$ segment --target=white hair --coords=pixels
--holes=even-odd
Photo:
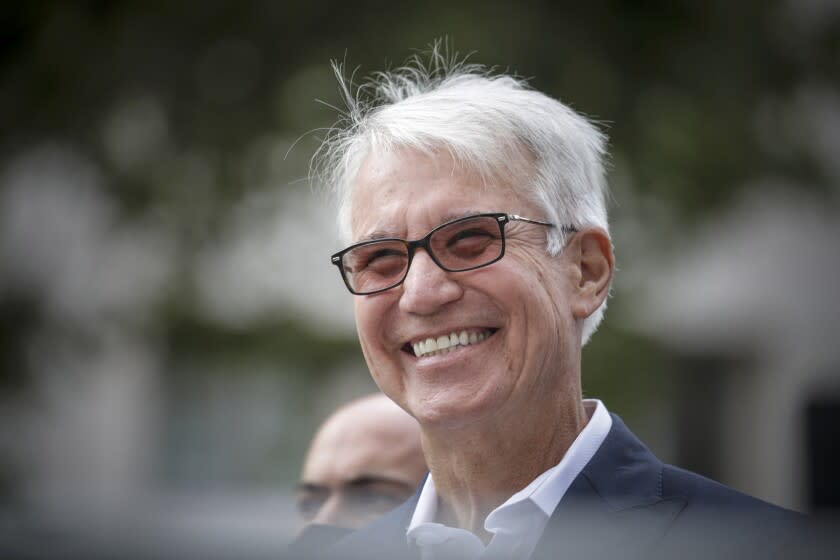
[[[364,159],[369,153],[383,153],[398,148],[407,148],[430,154],[440,150],[446,150],[458,166],[475,173],[485,181],[495,179],[514,188],[544,209],[546,219],[555,224],[578,228],[594,226],[608,232],[604,162],[606,155],[606,137],[587,119],[560,102],[530,87],[522,80],[508,75],[492,74],[483,66],[459,62],[441,53],[440,45],[434,45],[428,65],[417,55],[405,66],[394,71],[377,73],[359,87],[345,78],[340,65],[334,66],[346,107],[341,120],[329,132],[315,156],[315,169],[333,191],[338,204],[338,227],[344,242],[351,241],[350,217],[352,185]],[[607,301],[583,322],[582,343],[586,343],[601,321]],[[565,233],[559,227],[548,230],[547,251],[556,255],[565,245]]]

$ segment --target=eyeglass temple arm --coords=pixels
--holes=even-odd
[[[546,222],[531,219],[520,216],[513,214],[508,215],[509,220],[514,221],[522,221],[534,224],[541,225],[549,227],[556,227],[554,224]],[[561,229],[564,233],[576,232],[578,229],[573,226],[562,226]]]

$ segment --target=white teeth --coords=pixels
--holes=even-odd
[[[460,346],[465,346],[483,341],[491,335],[490,331],[474,332],[461,331],[460,333],[454,332],[447,336],[440,336],[436,338],[428,338],[424,341],[420,341],[412,344],[415,356],[433,356],[442,355],[454,351]]]

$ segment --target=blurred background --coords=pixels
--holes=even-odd
[[[611,137],[611,214],[619,270],[605,323],[584,352],[584,392],[602,398],[660,457],[786,507],[812,513],[840,508],[835,430],[840,430],[840,54],[840,2],[832,0],[592,0],[588,2],[431,0],[407,5],[389,1],[325,2],[145,0],[5,3],[0,12],[0,551],[32,558],[57,550],[84,557],[92,551],[196,552],[211,557],[274,557],[299,528],[292,497],[307,443],[318,423],[339,403],[373,390],[355,336],[350,298],[327,257],[338,248],[331,205],[308,181],[309,160],[326,128],[336,120],[338,94],[329,61],[338,59],[363,74],[396,66],[440,36],[472,61],[530,78],[531,84],[601,123]]]

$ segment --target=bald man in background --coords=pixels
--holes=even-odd
[[[298,510],[308,525],[330,526],[351,529],[360,528],[402,503],[414,493],[428,471],[421,447],[419,426],[416,421],[383,394],[373,394],[353,401],[341,407],[330,416],[319,429],[310,445],[304,465],[297,495]]]

